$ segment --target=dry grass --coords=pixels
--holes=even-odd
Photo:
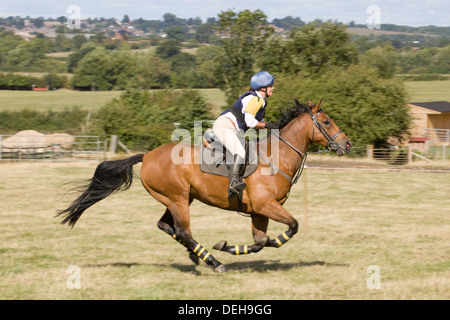
[[[62,185],[69,181],[90,178],[97,164],[91,163],[4,163],[0,164],[0,190],[2,197],[0,204],[1,229],[0,236],[0,299],[450,299],[450,228],[449,224],[450,208],[449,174],[323,170],[309,169],[293,190],[285,206],[301,223],[301,231],[280,249],[267,248],[255,255],[235,256],[211,250],[213,255],[228,266],[229,270],[226,274],[216,274],[203,264],[194,268],[189,259],[185,249],[157,228],[155,224],[164,211],[163,207],[147,194],[137,179],[129,191],[117,194],[97,204],[84,214],[73,230],[61,225],[54,215],[57,210],[65,208],[75,195],[60,196],[71,187]],[[230,244],[251,244],[250,220],[235,213],[223,211],[194,202],[191,208],[192,230],[197,240],[209,249],[220,239],[228,240]],[[381,289],[367,289],[367,268],[371,265],[380,266]],[[68,289],[66,283],[69,276],[66,269],[71,265],[79,266],[81,273],[81,289]],[[303,190],[305,177],[307,183],[308,233],[304,233]],[[268,233],[273,237],[285,230],[285,226],[271,222]]]

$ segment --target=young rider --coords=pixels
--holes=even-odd
[[[213,131],[216,137],[233,156],[233,162],[230,167],[228,192],[230,196],[236,195],[246,188],[246,184],[241,180],[240,172],[245,160],[245,151],[243,146],[239,139],[239,135],[247,131],[249,128],[260,129],[266,128],[271,129],[272,125],[264,122],[266,103],[266,99],[272,96],[274,80],[275,78],[266,71],[262,71],[253,75],[250,82],[250,90],[239,97],[235,103],[218,117],[213,126]]]

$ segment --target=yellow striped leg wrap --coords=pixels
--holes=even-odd
[[[210,256],[210,253],[204,248],[199,244],[197,244],[193,251],[198,257],[204,261]]]
[[[280,247],[290,239],[287,235],[286,232],[281,233],[278,237],[274,239],[278,245]]]
[[[180,241],[182,240],[177,238],[175,232],[172,236],[173,238],[181,244],[184,245],[182,241]]]
[[[248,245],[236,245],[235,248],[235,253],[236,255],[243,254],[248,254]]]

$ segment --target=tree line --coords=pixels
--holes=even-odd
[[[149,93],[147,89],[162,88],[205,88],[218,87],[225,92],[228,106],[243,92],[248,89],[250,76],[257,71],[266,70],[277,76],[275,93],[268,103],[267,120],[276,121],[280,111],[296,98],[304,102],[308,99],[315,101],[324,98],[326,111],[358,147],[370,144],[382,146],[393,138],[401,140],[407,137],[410,120],[407,107],[407,99],[402,80],[394,75],[405,70],[412,72],[433,70],[440,73],[450,72],[447,56],[450,46],[423,49],[400,52],[389,41],[375,46],[369,38],[356,40],[348,34],[346,25],[333,21],[304,23],[295,20],[287,37],[277,34],[262,10],[236,12],[230,10],[219,13],[213,24],[215,42],[185,50],[187,45],[177,38],[178,31],[173,27],[164,39],[158,39],[148,50],[132,50],[130,43],[125,41],[114,41],[100,36],[84,41],[77,40],[77,47],[61,65],[74,75],[68,80],[71,87],[81,90],[126,90],[121,98],[108,103],[94,116],[86,131],[102,135],[118,134],[121,140],[138,149],[154,147],[167,141],[176,122],[191,130],[194,120],[204,120],[212,117],[204,100],[196,91],[186,90],[181,93],[169,90]],[[37,41],[44,45],[48,39],[38,38],[26,44],[13,45],[18,39],[5,30],[0,36],[10,40],[0,43],[0,48],[10,46],[16,53],[26,57],[25,53],[39,46],[31,43]],[[9,53],[0,49],[0,68],[11,65]],[[43,66],[48,56],[40,54]],[[31,65],[19,59],[15,59],[24,66]],[[178,23],[176,17],[170,16],[174,24]]]

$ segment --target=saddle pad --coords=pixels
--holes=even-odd
[[[200,169],[202,172],[227,177],[229,176],[229,167],[232,160],[233,162],[233,156],[229,152],[225,151],[227,155],[224,155],[223,149],[217,147],[213,149],[206,147],[202,142],[200,165]],[[259,164],[259,158],[257,152],[254,148],[248,148],[251,150],[247,153],[245,170],[242,178],[246,178],[256,171]]]

